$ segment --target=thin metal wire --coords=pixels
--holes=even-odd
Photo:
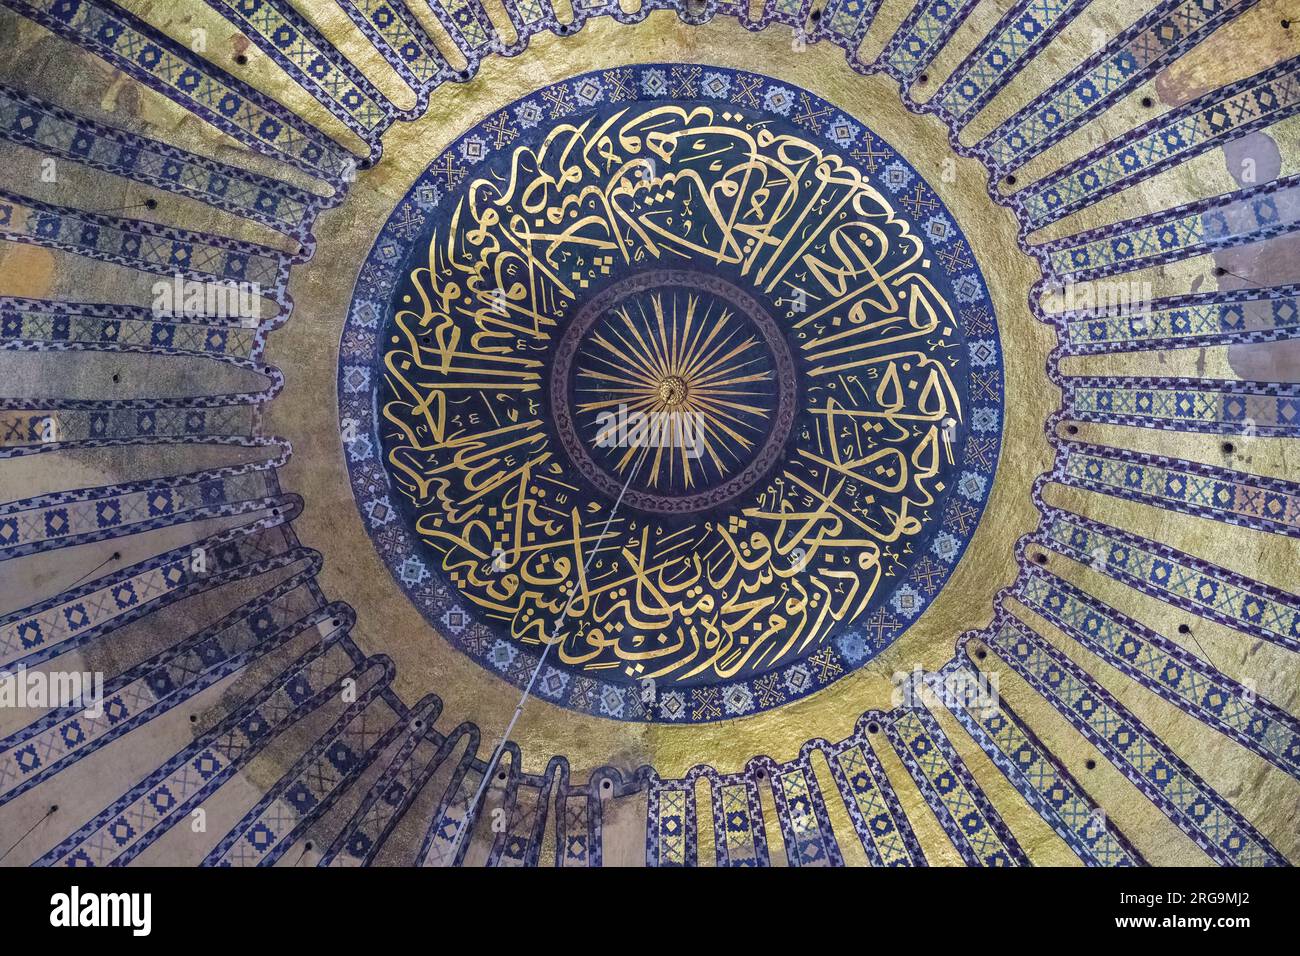
[[[576,583],[552,629],[551,636],[527,684],[516,708],[491,757],[476,793],[467,809],[465,817],[454,838],[451,859],[452,865],[456,865],[463,835],[473,827],[475,813],[490,782],[509,738],[521,714],[538,676],[577,595],[578,589]],[[649,452],[647,447],[637,460],[629,474],[599,535],[596,548],[589,553],[583,567],[584,579],[595,556],[602,550],[611,523],[618,512],[627,490]]]

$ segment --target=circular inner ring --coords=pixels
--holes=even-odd
[[[687,514],[722,505],[745,492],[775,468],[795,422],[797,387],[794,357],[778,325],[754,298],[721,277],[685,270],[657,270],[614,283],[583,305],[566,328],[556,348],[549,389],[552,417],[562,446],[587,479],[604,494],[631,507],[660,514]],[[647,486],[647,460],[663,460],[662,445],[678,441],[705,443],[711,427],[707,415],[692,410],[693,399],[702,404],[722,373],[701,376],[695,385],[690,374],[675,372],[655,378],[639,367],[632,370],[647,374],[645,410],[660,416],[664,424],[656,422],[645,430],[659,439],[659,447],[631,447],[622,457],[623,469],[610,470],[608,458],[594,456],[593,449],[610,430],[599,432],[595,443],[582,430],[574,379],[582,373],[582,351],[598,323],[623,304],[659,291],[668,296],[673,292],[711,296],[731,310],[732,315],[753,333],[750,351],[761,351],[771,370],[770,383],[775,392],[765,397],[770,407],[750,409],[765,428],[765,434],[747,459],[706,487],[694,492],[666,493]],[[703,351],[704,356],[730,355],[739,374],[749,363],[743,348],[714,347]],[[727,427],[736,432],[735,412],[728,411]],[[653,353],[656,346],[648,344],[645,351]]]

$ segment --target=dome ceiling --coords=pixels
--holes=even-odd
[[[1300,582],[1297,577],[1300,332],[1300,33],[1276,1],[891,0],[604,2],[497,0],[149,3],[143,0],[5,0],[0,100],[0,810],[6,865],[1068,865],[1283,865],[1300,859]]]

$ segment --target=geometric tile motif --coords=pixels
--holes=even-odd
[[[333,843],[317,864],[323,867],[352,867],[369,865],[395,826],[452,748],[440,735],[429,728],[441,705],[432,697],[425,705],[413,707],[406,723],[409,728],[408,737]]]
[[[0,234],[4,239],[50,247],[147,272],[182,276],[190,279],[253,283],[265,290],[281,286],[288,271],[289,256],[273,248],[182,229],[164,227],[151,222],[87,212],[40,202],[0,189]]]
[[[123,130],[107,127],[22,92],[0,89],[0,137],[29,146],[51,156],[63,158],[197,200],[269,226],[300,240],[309,235],[309,225],[321,208],[321,199],[289,184]]]
[[[0,297],[0,344],[23,350],[36,346],[56,349],[77,346],[111,350],[198,354],[210,357],[250,358],[257,339],[256,329],[221,318],[178,316],[162,318],[146,308],[58,302],[48,300]]]
[[[253,403],[203,408],[172,408],[153,406],[100,410],[59,409],[54,407],[32,411],[0,413],[0,449],[40,451],[67,446],[71,443],[103,444],[140,439],[192,439],[211,436],[245,437],[251,435],[256,411]]]
[[[1300,174],[1293,174],[1262,185],[1230,193],[1049,242],[1028,247],[1049,277],[1049,285],[1069,280],[1082,281],[1186,259],[1224,247],[1258,241],[1296,229],[1295,193]]]
[[[385,686],[383,681],[374,683],[351,704],[293,768],[287,772],[203,860],[204,866],[267,866],[279,859],[311,821],[319,817],[400,731],[407,728],[386,701],[374,698]]]
[[[192,742],[39,861],[40,865],[124,865],[185,818],[276,736],[282,728],[337,694],[337,684],[351,671],[361,684],[364,678],[340,643],[334,640],[296,663],[212,730]],[[115,831],[124,819],[133,825],[129,836]],[[371,667],[371,679],[379,675],[378,667]]]
[[[541,849],[541,837],[546,825],[550,797],[555,781],[555,770],[552,765],[551,771],[543,777],[544,783],[540,786],[529,782],[527,777],[518,781],[511,781],[514,791],[506,828],[499,834],[489,859],[489,865],[500,867],[528,867],[536,865]]]
[[[714,830],[719,864],[732,867],[751,867],[766,864],[766,853],[760,855],[755,835],[763,826],[761,811],[755,816],[752,805],[758,795],[748,782],[717,786],[718,798],[715,808]]]
[[[977,145],[976,155],[989,166],[995,181],[1054,144],[1127,93],[1132,91],[1206,36],[1254,4],[1257,0],[1163,0],[1154,8],[1000,126]]]
[[[1053,316],[1060,332],[1063,353],[1074,354],[1168,348],[1236,342],[1267,341],[1300,335],[1300,289],[1290,286],[1264,289],[1209,293],[1154,301],[1149,311],[1108,314],[1103,310],[1070,312]]]
[[[1098,808],[1084,790],[1004,700],[989,708],[962,693],[979,684],[980,676],[968,659],[958,658],[945,668],[940,678],[949,688],[942,698],[947,707],[1010,781],[1087,866],[1145,866],[1145,860]]]
[[[1052,510],[1047,515],[1041,535],[1045,545],[1115,579],[1176,606],[1300,653],[1300,599],[1224,569],[1198,560],[1159,543],[1069,513]]]
[[[1286,865],[1286,859],[1223,797],[1212,789],[1153,733],[1085,672],[1039,636],[1002,616],[983,636],[987,646],[1015,670],[1082,733],[1081,734],[1219,865]]]
[[[343,0],[338,4],[381,53],[383,57],[421,97],[422,104],[430,93],[448,74],[447,63],[416,20],[403,4],[392,4],[387,0]]]
[[[403,4],[393,4],[386,0],[342,0],[340,5],[357,26],[371,41],[387,61],[419,96],[418,108],[427,101],[427,95],[449,75],[448,65],[418,22]]]
[[[301,586],[301,575],[232,613],[228,617],[104,684],[103,705],[96,716],[78,703],[53,709],[40,719],[0,741],[0,803],[7,802],[67,766],[140,725],[180,705],[217,680],[245,666],[332,613],[328,608],[299,621],[316,606],[314,595]],[[40,764],[23,767],[18,752],[33,747]]]
[[[1071,21],[1090,0],[1022,0],[1004,15],[997,25],[945,82],[926,107],[935,111],[953,128],[962,127],[1049,42]]]
[[[472,744],[465,753],[451,786],[444,796],[442,804],[435,812],[425,835],[418,858],[420,867],[445,867],[460,864],[471,841],[460,839],[460,833],[468,818],[471,804],[482,780],[482,774],[472,771],[469,766],[474,748]]]
[[[774,775],[773,780],[778,794],[777,805],[790,866],[798,867],[843,865],[843,861],[829,826],[822,818],[825,813],[815,780],[810,784],[811,769],[797,766]]]
[[[1072,585],[1044,571],[1034,570],[1021,577],[1013,594],[1108,663],[1190,715],[1225,734],[1292,775],[1300,778],[1300,721],[1172,641],[1102,604]]]
[[[1282,436],[1300,434],[1300,388],[1283,384],[1222,382],[1206,379],[1113,378],[1068,376],[1063,379],[1065,394],[1063,406],[1069,416],[1081,420],[1189,431],[1241,433],[1263,436]]]
[[[259,470],[223,477],[217,472],[203,472],[154,481],[92,489],[56,496],[54,501],[32,507],[33,499],[0,505],[0,554],[44,551],[70,544],[133,533],[172,524],[232,513],[235,502],[256,507],[270,501],[273,484],[265,464],[258,464]]]
[[[888,738],[947,835],[967,865],[1000,867],[1028,865],[1028,859],[931,714],[922,707],[894,711],[884,723]]]
[[[910,85],[913,79],[931,60],[963,22],[978,0],[924,0],[916,5],[884,49],[879,61],[881,67],[905,87]]]
[[[1300,535],[1300,489],[1289,482],[1152,455],[1138,455],[1118,449],[1091,446],[1069,448],[1051,476],[1057,481],[1229,523],[1285,534]]]
[[[298,116],[121,8],[107,8],[89,0],[73,3],[62,0],[13,0],[12,7],[83,49],[89,50],[252,148],[329,181],[334,181],[350,166],[346,151]]]
[[[870,27],[883,0],[830,0],[823,11],[818,28],[818,35],[832,38],[841,41],[845,47],[856,53],[862,38]]]
[[[868,744],[853,743],[832,755],[829,762],[847,808],[858,832],[871,866],[925,866],[925,858],[879,761]]]
[[[476,0],[430,0],[430,6],[440,22],[454,38],[460,40],[457,45],[462,52],[477,51],[498,36],[485,11]]]
[[[208,0],[223,16],[236,25],[289,75],[331,112],[369,143],[394,121],[395,111],[363,74],[291,7],[261,0]]]
[[[652,789],[648,818],[647,865],[663,867],[694,866],[696,861],[695,828],[695,787],[682,787],[660,784]]]
[[[131,621],[151,605],[158,608],[198,589],[212,587],[261,558],[266,546],[284,542],[279,530],[236,529],[159,556],[65,592],[43,602],[0,617],[0,667],[31,665],[82,645],[119,619]],[[201,573],[193,566],[192,552],[197,546],[207,554],[207,568]]]
[[[565,867],[586,867],[592,865],[593,856],[590,852],[592,841],[592,831],[590,817],[593,798],[579,790],[565,792],[560,799],[562,808],[560,823],[561,828],[557,835],[557,865]]]
[[[1034,230],[1223,143],[1282,120],[1300,111],[1300,71],[1295,58],[1249,78],[1229,85],[1183,105],[1092,152],[1013,196],[1013,202],[1026,231]]]

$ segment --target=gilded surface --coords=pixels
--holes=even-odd
[[[470,720],[489,737],[508,726],[520,691],[463,654],[408,599],[375,552],[347,487],[346,447],[339,442],[334,397],[339,342],[364,249],[423,172],[464,130],[549,83],[593,70],[666,60],[760,70],[820,95],[871,127],[910,160],[967,232],[1007,342],[1002,458],[983,521],[948,584],[892,646],[819,693],[743,719],[683,727],[620,723],[562,708],[535,694],[511,735],[523,756],[507,755],[509,769],[541,774],[554,755],[567,756],[576,783],[602,765],[628,772],[645,763],[669,779],[703,762],[731,774],[762,753],[789,761],[809,739],[842,740],[864,709],[892,707],[895,673],[943,667],[960,633],[988,624],[995,596],[1018,572],[1014,547],[1039,521],[1030,490],[1056,454],[1042,430],[1062,395],[1043,372],[1055,335],[1024,307],[1038,271],[1018,249],[1014,217],[985,196],[985,170],[953,153],[942,123],[904,110],[892,79],[855,75],[826,43],[793,50],[785,27],[750,34],[729,21],[688,28],[663,11],[632,27],[595,18],[572,37],[538,34],[518,57],[485,59],[470,82],[439,87],[424,115],[386,130],[382,162],[362,172],[343,204],[315,222],[313,257],[290,272],[294,318],[270,334],[264,361],[285,371],[283,391],[257,413],[256,432],[291,440],[294,455],[279,471],[279,485],[308,503],[292,523],[296,541],[323,554],[319,589],[357,612],[351,635],[363,654],[392,658],[394,695],[408,706],[435,692],[445,705],[430,723],[446,734]],[[309,177],[239,145],[176,103],[41,27],[11,14],[6,80],[85,114],[302,185]],[[1111,692],[1282,852],[1296,859],[1297,779],[1121,674],[1047,620],[1009,598],[1010,611]],[[29,833],[58,795],[62,815],[15,848],[6,862],[27,862],[213,725],[274,672],[255,666],[120,739],[97,760],[80,761],[4,809],[4,832]],[[1179,105],[1296,54],[1300,31],[1279,29],[1286,3],[1263,1],[1019,172],[1024,185]],[[1029,684],[990,655],[984,666],[1002,676],[1001,695],[1151,863],[1206,863],[1205,851]],[[1100,569],[1053,556],[1051,571],[1172,640],[1292,714],[1300,707],[1293,652],[1254,637],[1241,622],[1210,621],[1129,586]],[[1124,529],[1285,591],[1295,592],[1295,539],[1051,482],[1041,492],[1044,504]],[[6,142],[12,189],[42,201],[296,249],[274,231],[154,187],[61,161],[58,185],[38,180],[40,153]],[[4,461],[5,500],[218,467],[255,458],[262,451],[198,445],[148,445],[145,457],[128,447],[62,451]],[[132,1],[126,4],[184,47],[201,26],[212,39],[206,57],[361,154],[361,140],[210,7]],[[210,516],[192,524],[26,557],[0,589],[8,614],[165,549],[238,523]],[[3,293],[79,301],[148,302],[149,276],[47,244],[3,244]],[[1064,236],[1241,188],[1241,153],[1213,148],[1047,227],[1047,237]],[[1297,468],[1294,438],[1258,438],[1225,452],[1223,435],[1079,421],[1072,439],[1293,480]],[[1281,342],[1081,356],[1064,360],[1066,374],[1286,379]],[[4,365],[14,396],[48,396],[54,380],[74,394],[129,400],[150,394],[169,372],[169,357],[66,353],[58,375],[37,380],[29,355]],[[1178,260],[1131,274],[1163,295],[1300,281],[1285,239]],[[1130,3],[1091,3],[967,129],[984,134],[1095,51],[1095,29],[1112,36],[1140,14]],[[1034,863],[1078,864],[1077,854],[952,716],[939,707],[938,723]],[[220,594],[135,622],[80,652],[97,665],[125,668],[231,611],[255,589],[238,581]],[[611,338],[622,318],[683,327],[691,301],[684,286],[642,290],[599,317],[602,330],[579,343],[574,377],[613,356],[646,356]],[[958,864],[962,858],[893,748],[875,738],[882,770],[932,864]],[[404,110],[414,98],[340,10],[308,4],[307,16]],[[644,860],[646,803],[642,794],[606,804],[606,862]],[[281,782],[311,740],[306,732],[243,769],[233,789],[266,791]],[[631,400],[682,408],[691,383],[664,366],[623,383]],[[929,69],[931,90],[944,81],[997,18],[991,13],[961,32]],[[1293,117],[1250,136],[1279,152],[1273,175],[1295,173],[1297,128]],[[690,805],[699,815],[700,863],[710,863],[713,846],[737,842],[709,819],[709,785],[701,778]],[[912,7],[885,3],[860,50],[874,58]],[[692,492],[729,480],[767,437],[760,426],[740,456],[694,475]],[[826,810],[848,862],[865,862],[846,804],[832,798]],[[755,795],[774,862],[787,862],[771,786]],[[177,830],[148,860],[196,862],[207,852]],[[652,483],[637,472],[642,492],[679,495],[686,487],[680,457]],[[695,305],[709,317],[747,318],[721,293]],[[592,462],[617,482],[635,463],[611,455]],[[824,759],[814,753],[812,772],[825,795],[836,791]],[[0,716],[7,734],[40,716],[6,709]],[[228,391],[229,372],[201,377],[199,392]],[[405,352],[426,364],[439,352],[414,336]],[[592,431],[599,408],[572,400],[573,413]],[[419,843],[427,820],[402,820],[404,838]],[[470,862],[486,860],[493,835],[476,836]],[[549,403],[551,378],[541,371],[533,395]],[[780,403],[775,389],[750,401],[765,412]],[[735,334],[761,348],[762,334],[743,322]],[[251,802],[242,790],[227,809],[232,820]],[[572,465],[557,435],[550,460]],[[548,854],[559,845],[551,819],[543,837]],[[573,564],[578,535],[559,535]],[[417,384],[413,407],[439,392]],[[248,513],[271,520],[272,504],[259,503]],[[433,459],[406,458],[416,476]],[[473,556],[491,566],[493,550],[479,547]],[[448,764],[435,777],[439,788],[453,775]],[[764,308],[785,327],[784,309]],[[494,788],[487,806],[506,805]]]
[[[939,666],[951,656],[953,637],[972,625],[971,613],[1014,578],[1013,544],[1038,523],[1027,489],[1050,462],[1050,451],[1041,439],[1041,424],[1058,400],[1057,388],[1041,376],[1053,333],[1022,307],[1036,272],[1015,245],[1013,218],[961,184],[985,176],[972,160],[954,158],[956,177],[947,182],[938,158],[952,156],[940,124],[904,110],[889,80],[845,74],[839,53],[819,46],[793,52],[786,39],[765,33],[744,35],[745,49],[736,47],[734,29],[720,22],[687,28],[671,14],[659,13],[632,27],[595,20],[570,39],[539,35],[522,55],[508,62],[487,60],[474,82],[449,88],[421,119],[395,127],[386,134],[385,162],[361,181],[346,210],[326,212],[317,230],[324,262],[350,261],[375,238],[373,223],[384,220],[436,156],[451,146],[458,133],[541,85],[597,68],[651,61],[667,43],[683,58],[741,69],[757,61],[853,114],[871,115],[875,131],[918,168],[965,230],[1006,337],[1015,335],[1020,347],[1006,350],[1006,418],[998,475],[985,506],[1005,517],[1000,522],[982,522],[948,584],[901,638],[871,661],[820,693],[755,716],[713,724],[621,724],[567,711],[539,696],[531,698],[513,733],[529,769],[542,770],[547,754],[566,753],[576,766],[654,764],[662,773],[681,774],[700,761],[734,772],[756,753],[792,753],[813,734],[835,739],[849,732],[863,708],[890,706],[895,672]],[[268,408],[267,428],[290,435],[300,451],[285,467],[290,481],[323,501],[300,518],[299,532],[307,542],[335,542],[338,558],[321,571],[331,588],[359,608],[357,641],[395,657],[399,692],[412,701],[435,689],[444,700],[449,729],[463,715],[484,726],[505,726],[518,702],[519,690],[505,681],[483,679],[481,666],[446,643],[426,639],[427,622],[390,576],[369,542],[347,486],[345,456],[336,439],[337,421],[332,408],[306,399]],[[269,356],[302,369],[285,393],[305,395],[333,390],[338,355],[326,337],[292,324],[269,343]],[[310,265],[291,279],[291,293],[325,303],[338,328],[343,324],[357,276],[348,270]]]
[[[384,354],[381,435],[388,467],[422,538],[459,593],[522,645],[552,645],[564,666],[633,681],[654,697],[654,683],[687,685],[762,675],[809,654],[893,593],[901,572],[925,555],[946,501],[955,494],[965,443],[969,362],[946,274],[932,267],[940,256],[850,161],[786,129],[780,118],[709,105],[671,105],[611,109],[545,130],[469,178],[434,227],[401,291]],[[667,720],[681,717],[671,696],[654,704]],[[985,462],[996,447],[984,436]]]

